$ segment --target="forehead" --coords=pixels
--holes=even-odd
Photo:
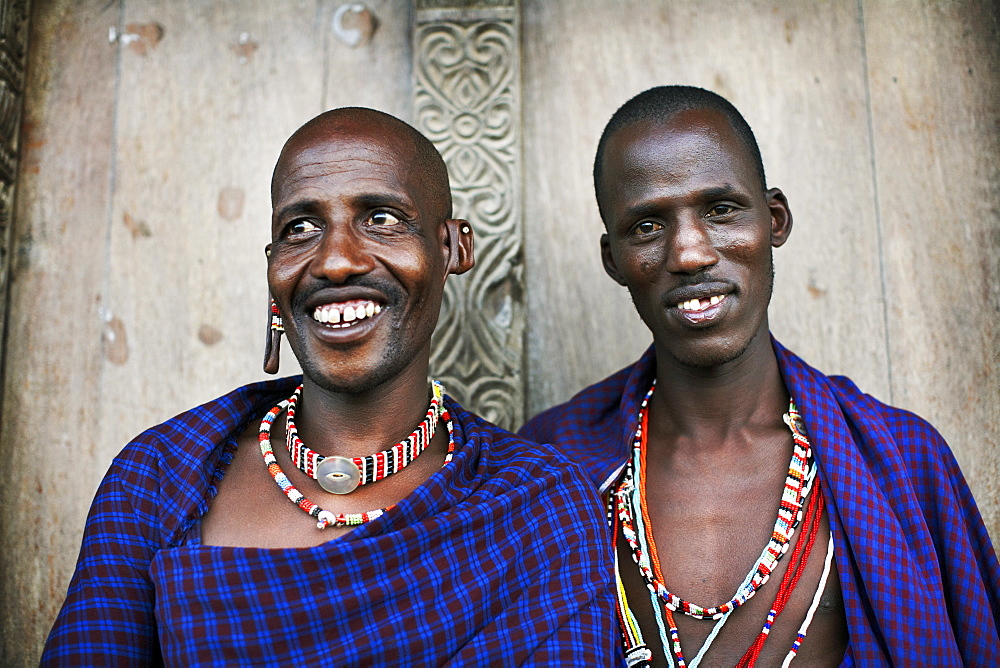
[[[385,193],[404,198],[416,204],[422,202],[422,189],[418,170],[413,168],[414,154],[412,143],[390,135],[379,136],[364,132],[337,132],[328,130],[314,132],[292,139],[284,148],[276,166],[272,188],[272,205],[276,208],[290,200],[306,197],[314,198]]]
[[[645,120],[623,127],[609,139],[602,166],[604,199],[617,199],[623,195],[635,195],[649,188],[694,188],[703,185],[707,187],[726,185],[747,190],[758,190],[759,181],[753,159],[724,116],[719,112],[698,109],[681,111],[664,120]]]

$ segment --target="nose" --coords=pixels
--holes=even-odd
[[[374,268],[374,259],[360,233],[351,224],[331,225],[326,229],[310,267],[311,274],[318,278],[324,278],[336,284],[343,283],[352,276],[366,274]]]
[[[681,218],[675,222],[673,233],[669,238],[667,270],[674,273],[695,274],[716,264],[719,260],[719,255],[713,243],[709,232],[704,221],[695,216]]]

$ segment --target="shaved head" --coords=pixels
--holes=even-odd
[[[452,217],[452,202],[447,168],[442,157],[431,141],[410,125],[386,113],[364,107],[345,107],[327,111],[315,117],[296,130],[286,142],[276,163],[271,182],[271,200],[274,205],[278,185],[285,172],[285,166],[290,156],[320,144],[342,138],[367,139],[391,148],[401,159],[409,163],[418,175],[423,193],[434,205],[435,217],[442,221]]]

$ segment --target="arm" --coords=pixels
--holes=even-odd
[[[158,493],[158,486],[149,466],[127,469],[117,459],[98,490],[85,527],[81,551],[66,599],[49,636],[41,662],[43,666],[91,665],[98,656],[103,666],[148,666],[161,664],[154,612],[154,588],[149,576],[150,563],[159,546],[155,500]]]

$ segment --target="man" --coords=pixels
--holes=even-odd
[[[615,113],[600,139],[594,170],[597,201],[606,229],[600,244],[606,273],[628,289],[640,315],[653,334],[653,344],[638,362],[530,421],[521,432],[535,441],[553,443],[585,467],[609,497],[619,577],[619,620],[630,665],[781,665],[795,658],[807,665],[992,665],[999,655],[1000,579],[996,557],[969,490],[948,447],[934,429],[920,418],[864,395],[846,377],[825,377],[769,337],[767,312],[773,277],[771,250],[787,241],[793,219],[783,192],[766,186],[758,147],[746,120],[726,100],[705,90],[680,86],[655,88],[636,96]]]
[[[350,107],[321,114],[294,133],[281,152],[272,181],[272,243],[266,247],[272,300],[265,369],[277,371],[278,336],[284,329],[304,376],[248,385],[141,434],[117,456],[94,501],[69,594],[48,641],[42,665],[492,665],[608,665],[617,656],[611,565],[602,508],[585,476],[555,452],[524,442],[465,411],[427,381],[431,340],[448,274],[461,274],[473,266],[472,231],[465,221],[452,219],[446,167],[431,143],[408,125],[380,112]]]

